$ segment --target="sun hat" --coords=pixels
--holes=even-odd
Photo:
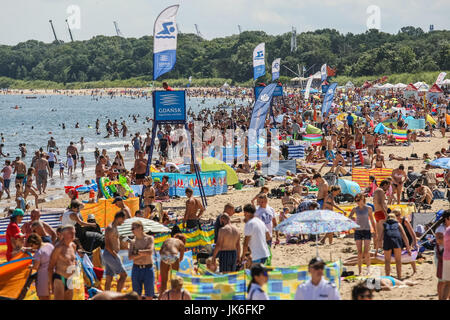
[[[15,209],[11,215],[13,217],[20,216],[24,216],[24,211],[22,209],[16,208],[18,209]]]

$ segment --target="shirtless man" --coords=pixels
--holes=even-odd
[[[131,141],[132,146],[133,144],[134,152],[134,156],[137,161],[139,153],[141,150],[141,148],[142,140],[139,134],[140,133],[136,133],[132,140]]]
[[[39,192],[39,194],[46,193],[45,191],[47,186],[47,184],[48,172],[51,170],[48,162],[46,158],[45,154],[41,154],[39,159],[35,161],[35,168],[37,173],[37,177],[36,181]]]
[[[380,184],[378,188],[374,192],[373,198],[374,208],[374,217],[376,221],[377,235],[381,235],[383,228],[383,224],[386,220],[388,212],[388,209],[386,201],[386,192],[390,186],[390,182],[387,180],[383,180]],[[375,243],[374,245],[375,249],[375,256],[377,253],[378,248],[382,248],[382,238],[378,237],[377,239],[374,239]]]
[[[75,236],[75,228],[70,225],[62,227],[61,232],[61,240],[55,247],[50,258],[48,269],[49,277],[48,275],[50,293],[54,293],[54,300],[72,300],[73,296],[73,285],[71,277],[73,277],[76,271],[77,266],[76,253],[76,246],[74,242]]]
[[[138,152],[138,157],[135,161],[134,167],[136,178],[136,185],[139,185],[143,183],[146,174],[147,166],[147,160],[144,158],[145,154],[142,150]]]
[[[122,211],[118,211],[115,215],[113,222],[105,229],[105,249],[103,253],[103,260],[105,267],[106,282],[105,283],[105,291],[109,291],[111,288],[111,284],[114,276],[118,274],[120,279],[117,282],[117,292],[121,292],[124,286],[127,276],[127,274],[125,270],[121,260],[118,254],[120,250],[120,245],[119,234],[117,228],[118,226],[122,225],[125,219],[125,213]]]
[[[237,271],[237,266],[238,260],[241,256],[240,241],[240,233],[236,227],[231,224],[231,220],[229,214],[223,213],[220,218],[221,223],[223,226],[219,231],[218,239],[213,253],[212,260],[215,265],[216,257],[219,257],[219,269],[221,273],[233,272]]]
[[[106,163],[107,161],[104,155],[100,155],[98,159],[99,159],[95,170],[96,177],[96,181],[97,185],[101,185],[100,184],[99,182],[100,178],[105,177],[108,171],[106,168]],[[103,195],[102,196],[102,192],[99,187],[98,190],[97,199],[100,199]]]
[[[49,141],[48,139],[47,150],[48,152],[49,150],[50,149],[56,149],[56,142],[52,136]]]
[[[199,223],[199,220],[201,216],[205,210],[200,200],[196,199],[193,195],[193,190],[190,188],[186,188],[185,193],[188,198],[186,202],[186,207],[185,214],[183,218],[183,223],[185,227],[189,229],[193,228],[198,227]]]
[[[369,159],[373,160],[372,159],[374,154],[375,140],[374,134],[368,131],[367,131],[365,135],[364,136],[365,140],[365,144],[368,150]]]
[[[169,274],[171,268],[178,271],[180,262],[183,261],[185,248],[186,238],[184,235],[179,233],[172,238],[165,240],[161,247],[160,251],[161,261],[160,265],[161,279],[161,284],[159,290],[160,295],[166,291]]]
[[[401,196],[403,188],[404,183],[407,179],[407,177],[403,164],[401,164],[398,169],[394,169],[391,174],[392,180],[393,192],[396,192],[397,196],[397,204],[400,204]]]
[[[316,182],[317,188],[318,186],[317,203],[319,204],[320,208],[321,209],[322,209],[324,204],[324,200],[328,194],[328,190],[329,186],[327,182],[322,178],[320,173],[318,173],[314,175],[313,178]]]
[[[144,205],[144,217],[148,219],[152,218],[152,214],[155,207],[156,206],[152,203],[155,201],[155,190],[153,186],[152,185],[152,178],[149,176],[145,178],[144,183],[143,199]]]
[[[75,147],[73,142],[70,142],[70,144],[67,148],[66,154],[68,154],[73,158],[74,164],[74,171],[76,170],[77,160],[79,157],[78,149]]]
[[[153,236],[145,235],[143,225],[141,221],[136,221],[132,223],[131,229],[135,237],[130,243],[128,258],[133,261],[132,278],[132,287],[134,292],[138,293],[140,297],[142,294],[142,285],[145,290],[145,298],[148,300],[152,300],[154,295],[154,279],[153,262],[154,240]]]
[[[42,223],[43,227],[44,230],[46,234],[52,240],[49,242],[55,242],[56,238],[56,233],[54,229],[47,223],[39,219],[41,215],[40,210],[36,209],[33,209],[30,214],[30,221],[24,223],[21,228],[22,232],[24,233],[27,238],[32,232],[32,227],[33,222],[38,222]]]
[[[386,163],[385,165],[384,157],[381,153],[381,151],[378,147],[376,150],[376,155],[372,158],[371,163],[371,168],[373,165],[374,159],[375,161],[375,168],[383,168],[383,165],[386,169]]]
[[[151,137],[150,132],[147,132],[146,135],[146,137],[144,141],[145,153],[148,154],[150,150],[151,142]]]
[[[129,207],[125,205],[124,201],[123,203],[123,198],[119,196],[120,197],[115,197],[115,198],[112,203],[113,204],[115,204],[119,209],[125,213],[125,219],[128,219],[132,217],[131,215],[131,211]]]
[[[25,164],[20,158],[21,157],[16,157],[16,159],[13,163],[14,169],[13,174],[16,174],[16,179],[15,183],[18,184],[22,184],[24,180],[26,174],[27,168]]]
[[[433,199],[433,194],[431,190],[428,186],[417,184],[415,188],[414,195],[413,197],[416,198],[416,202],[420,203],[424,203],[430,205],[434,202]]]

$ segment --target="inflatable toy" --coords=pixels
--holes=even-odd
[[[134,195],[134,192],[132,188],[128,185],[126,177],[119,175],[119,180],[115,181],[110,181],[110,179],[106,177],[103,177],[99,179],[99,187],[104,197],[107,199],[113,198],[114,194],[118,192],[116,186],[117,185],[118,185],[122,186],[125,190],[126,191],[125,196]]]

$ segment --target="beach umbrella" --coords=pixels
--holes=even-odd
[[[279,231],[285,234],[293,235],[304,234],[312,234],[316,235],[316,254],[318,257],[318,245],[317,240],[318,234],[325,233],[329,233],[345,231],[360,227],[352,220],[339,213],[328,210],[310,210],[297,213],[293,215],[276,226],[274,230]]]
[[[234,185],[238,183],[239,182],[238,177],[236,173],[229,165],[222,161],[218,159],[211,157],[207,157],[209,158],[204,158],[200,163],[200,164],[202,171],[206,172],[211,171],[218,171],[225,170],[227,175],[227,184],[230,185]]]
[[[140,221],[141,221],[144,227],[144,233],[149,233],[147,232],[156,233],[168,233],[172,231],[167,227],[153,220],[137,217],[132,217],[134,218],[126,219],[122,225],[117,227],[118,232],[120,237],[121,236],[132,236],[134,235],[131,230],[131,226],[133,222]]]
[[[438,158],[438,159],[431,161],[430,164],[431,166],[438,167],[445,169],[450,169],[450,158]]]

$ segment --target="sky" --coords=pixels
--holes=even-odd
[[[427,32],[431,23],[435,30],[450,30],[450,0],[277,0],[109,0],[1,0],[0,13],[0,44],[12,45],[32,39],[48,43],[54,40],[48,20],[53,20],[57,37],[66,42],[70,40],[65,20],[69,19],[75,40],[87,40],[97,35],[114,36],[115,32],[113,21],[117,21],[124,37],[140,37],[152,34],[154,21],[160,12],[169,5],[180,4],[177,20],[181,33],[195,33],[194,24],[198,24],[201,34],[208,39],[238,34],[238,24],[244,30],[262,30],[271,35],[281,34],[291,31],[292,26],[296,27],[298,33],[326,28],[335,29],[342,33],[363,33],[371,26],[376,26],[383,32],[396,33],[404,26],[420,27]],[[74,11],[67,12],[72,7],[79,8],[79,15]]]

